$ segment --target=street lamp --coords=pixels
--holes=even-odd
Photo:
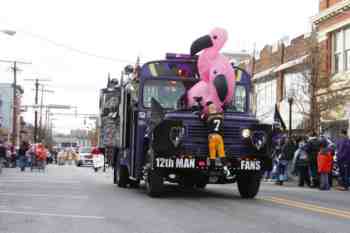
[[[295,90],[291,89],[288,96],[289,110],[289,138],[291,138],[292,134],[292,107],[294,100],[294,91]]]

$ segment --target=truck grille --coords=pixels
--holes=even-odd
[[[233,143],[239,141],[240,141],[241,137],[240,127],[228,126],[224,126],[224,136],[225,142],[229,143]],[[208,132],[207,128],[203,125],[189,125],[185,128],[187,128],[187,136],[190,138],[207,138],[208,134]]]

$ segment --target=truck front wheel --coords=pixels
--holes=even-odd
[[[151,197],[159,197],[163,192],[164,186],[163,182],[163,178],[161,176],[158,172],[154,170],[150,170],[148,173],[146,181],[146,186],[147,194]]]
[[[257,194],[259,190],[261,179],[261,173],[256,171],[242,171],[239,175],[238,173],[237,181],[238,189],[242,198],[246,198],[249,199],[254,198]]]
[[[128,171],[127,167],[121,165],[117,167],[116,176],[116,182],[118,186],[118,187],[125,188],[126,188],[129,182],[129,178]]]

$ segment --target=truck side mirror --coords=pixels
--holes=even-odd
[[[124,70],[125,74],[129,75],[130,74],[134,72],[134,67],[131,65],[126,65],[128,66],[124,67]]]

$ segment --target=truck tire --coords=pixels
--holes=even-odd
[[[207,184],[209,183],[202,181],[201,181],[197,183],[196,182],[196,187],[199,189],[205,189]]]
[[[130,180],[130,188],[134,188],[135,189],[139,188],[140,184],[140,181],[138,180]]]
[[[119,165],[116,172],[116,182],[118,186],[118,187],[125,188],[126,188],[129,182],[129,176],[127,167],[120,165]]]
[[[247,172],[242,172],[238,175],[237,180],[238,189],[242,198],[252,199],[256,196],[259,190],[261,179],[261,174],[260,172],[252,171],[245,171]]]
[[[199,180],[195,183],[197,184],[195,184],[196,188],[201,189],[205,189],[206,186],[209,182],[209,177],[205,176],[201,176],[200,178],[199,176]]]
[[[157,171],[153,170],[150,169],[150,171],[148,173],[146,181],[146,188],[147,194],[151,197],[160,197],[164,190],[163,178],[161,176]]]
[[[113,184],[117,184],[117,170],[116,166],[114,166],[113,171]]]

